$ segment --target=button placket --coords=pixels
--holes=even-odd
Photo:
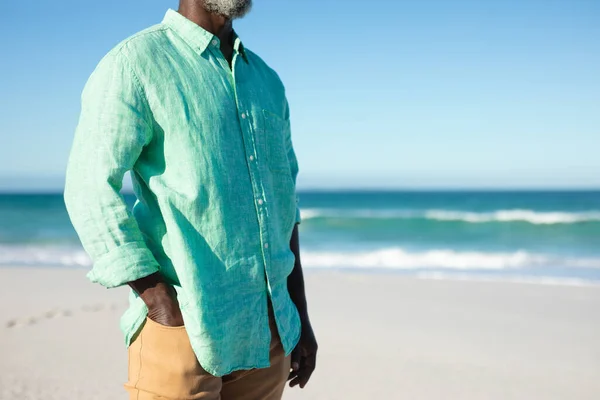
[[[256,155],[256,145],[254,129],[251,123],[252,119],[252,115],[245,110],[242,104],[238,104],[241,128],[247,154],[249,154],[247,158],[250,162],[248,163],[256,204],[257,217],[259,225],[260,237],[263,256],[265,273],[268,280],[269,272],[269,262],[270,258],[268,238],[268,214],[265,205],[262,184],[261,173]]]
[[[248,162],[247,163],[256,205],[255,203],[260,238],[259,239],[261,244],[264,272],[268,283],[270,274],[270,259],[269,242],[268,213],[264,204],[264,183],[261,174],[261,169],[257,159],[256,138],[256,129],[253,123],[254,116],[249,110],[244,103],[239,101],[238,90],[237,67],[233,74],[234,88],[241,131]]]

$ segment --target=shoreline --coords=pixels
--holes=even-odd
[[[418,268],[412,269],[387,268],[383,267],[349,267],[345,268],[331,267],[305,267],[304,272],[312,274],[350,274],[384,276],[388,275],[408,279],[442,281],[450,281],[480,283],[489,283],[550,286],[585,287],[600,288],[600,280],[566,276],[562,276],[515,274],[509,274],[497,271],[481,270],[472,271],[451,269],[447,270],[432,269],[430,270]],[[0,271],[7,270],[49,271],[53,270],[76,271],[86,273],[90,270],[90,266],[75,265],[71,266],[59,265],[0,265]]]

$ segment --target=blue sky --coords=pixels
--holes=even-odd
[[[246,46],[254,50],[279,72],[287,87],[292,113],[294,142],[301,164],[300,186],[307,187],[495,188],[600,187],[600,2],[592,0],[418,1],[255,0],[254,12],[234,25]],[[0,33],[0,104],[3,122],[0,126],[0,189],[59,189],[79,111],[79,97],[85,81],[101,57],[120,40],[161,20],[167,7],[177,8],[177,1],[81,1],[66,0],[32,2],[4,1]]]

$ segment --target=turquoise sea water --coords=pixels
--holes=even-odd
[[[304,192],[300,193],[303,220],[301,232],[303,265],[307,268],[360,269],[373,271],[390,270],[432,278],[470,278],[530,280],[555,283],[600,283],[600,191],[555,192]],[[0,265],[32,265],[89,267],[89,260],[81,248],[67,216],[61,194],[0,194]],[[128,194],[126,198],[130,206],[136,199]]]

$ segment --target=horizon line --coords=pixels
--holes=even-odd
[[[331,193],[340,192],[344,193],[365,192],[461,192],[479,192],[484,193],[488,192],[492,193],[497,192],[537,192],[541,193],[564,192],[600,192],[600,187],[537,187],[533,188],[515,187],[440,187],[407,187],[334,187],[330,188],[322,187],[306,187],[297,189],[298,193],[308,192],[319,193]],[[63,193],[63,189],[10,189],[0,188],[0,195],[59,195]],[[130,195],[136,194],[129,188],[124,188],[120,193]]]

